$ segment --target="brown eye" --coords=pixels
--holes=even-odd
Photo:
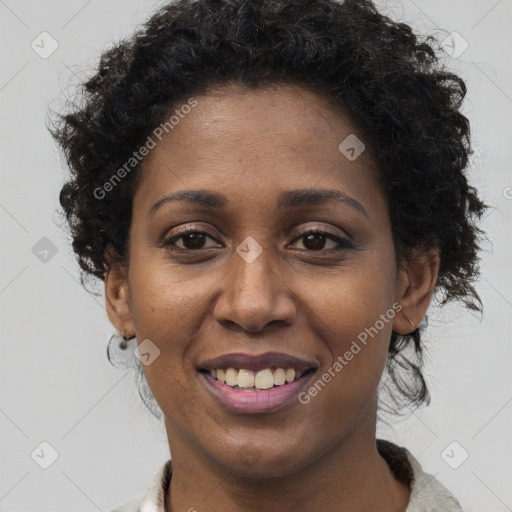
[[[310,234],[303,237],[304,240],[303,243],[305,247],[311,250],[320,250],[324,248],[327,238],[325,235],[314,233],[316,234]]]
[[[178,249],[183,250],[194,251],[204,249],[204,245],[207,239],[214,240],[212,236],[205,232],[194,230],[183,230],[178,235],[174,235],[165,239],[162,244],[162,247],[173,246],[179,241],[182,240],[182,246],[177,246]],[[218,247],[218,244],[210,247]]]
[[[304,230],[296,240],[302,239],[305,249],[311,251],[322,251],[326,252],[337,251],[353,247],[352,243],[348,239],[334,235],[333,234],[316,229],[311,229],[309,230]],[[325,248],[326,242],[329,240],[335,243],[333,247]]]

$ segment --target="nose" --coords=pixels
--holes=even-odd
[[[259,332],[269,324],[282,323],[290,326],[295,320],[296,309],[290,284],[286,282],[283,272],[279,272],[276,263],[272,261],[272,256],[268,250],[264,250],[255,260],[250,263],[246,261],[235,252],[230,262],[230,271],[225,275],[222,285],[222,293],[214,308],[214,315],[217,321],[227,326],[235,324],[250,332]]]

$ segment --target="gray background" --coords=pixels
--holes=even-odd
[[[64,176],[63,164],[44,125],[48,107],[61,108],[64,98],[74,91],[69,86],[86,76],[110,41],[129,35],[161,2],[142,0],[78,0],[58,1],[0,0],[1,67],[0,72],[1,165],[0,212],[1,240],[0,297],[1,324],[0,363],[0,511],[106,511],[144,491],[169,454],[164,428],[149,417],[137,394],[132,372],[111,367],[105,357],[106,342],[114,331],[108,321],[102,301],[85,292],[78,280],[78,270],[65,235],[57,226],[58,195]],[[455,306],[442,311],[430,309],[428,379],[432,394],[432,405],[393,423],[393,428],[380,426],[379,434],[407,447],[433,475],[442,481],[459,499],[466,512],[503,512],[512,510],[511,468],[512,452],[512,331],[511,240],[509,223],[512,211],[511,136],[512,93],[510,64],[512,0],[422,0],[377,2],[393,18],[407,21],[420,32],[434,32],[441,41],[456,30],[470,46],[457,59],[447,55],[446,62],[466,79],[470,90],[463,111],[471,119],[475,151],[470,178],[487,202],[495,207],[483,224],[492,242],[482,259],[482,278],[478,288],[486,309],[482,320]],[[44,60],[30,45],[45,30],[59,43],[56,51]],[[51,450],[40,443],[48,442],[59,456],[47,470],[38,465],[51,462]],[[55,245],[56,254],[43,254],[45,236]]]

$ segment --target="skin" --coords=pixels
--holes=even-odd
[[[300,511],[337,510],[397,512],[406,510],[410,495],[409,488],[397,481],[375,447],[377,387],[385,365],[391,330],[404,334],[414,330],[409,320],[419,325],[433,295],[439,264],[437,249],[419,252],[397,272],[387,201],[373,174],[369,149],[351,163],[337,147],[351,133],[364,140],[347,117],[318,92],[290,85],[247,91],[231,84],[197,97],[197,106],[149,153],[144,162],[144,175],[134,197],[128,261],[106,272],[105,288],[108,317],[120,332],[136,336],[139,343],[148,338],[160,349],[160,355],[144,369],[148,384],[163,413],[173,462],[173,477],[165,501],[166,512],[187,510],[230,511]],[[275,350],[318,362],[319,367],[312,383],[329,369],[365,328],[373,325],[397,302],[403,307],[337,375],[305,405],[296,400],[279,411],[257,415],[230,413],[206,388],[196,368],[200,361],[231,352],[261,353]],[[361,203],[367,215],[343,202],[329,200],[321,204],[277,209],[280,193],[301,188],[337,189]],[[228,203],[219,210],[178,201],[168,202],[149,215],[150,207],[166,194],[187,189],[206,189],[225,195]],[[161,241],[186,227],[209,232],[201,245],[183,237],[171,246],[161,247]],[[242,259],[235,250],[250,235],[264,250],[251,264]],[[327,230],[327,237],[311,241],[298,228]],[[337,244],[330,234],[351,240],[353,246],[328,254]]]

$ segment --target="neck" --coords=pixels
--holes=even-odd
[[[278,477],[241,475],[218,464],[195,447],[185,442],[176,442],[180,434],[167,428],[173,463],[173,473],[165,501],[165,512],[194,511],[224,512],[228,510],[283,512],[330,510],[353,510],[359,512],[405,512],[410,498],[409,487],[397,481],[385,460],[377,450],[375,435],[375,415],[367,421],[362,420],[337,446],[329,446],[325,454],[320,454],[314,461],[294,473]]]

